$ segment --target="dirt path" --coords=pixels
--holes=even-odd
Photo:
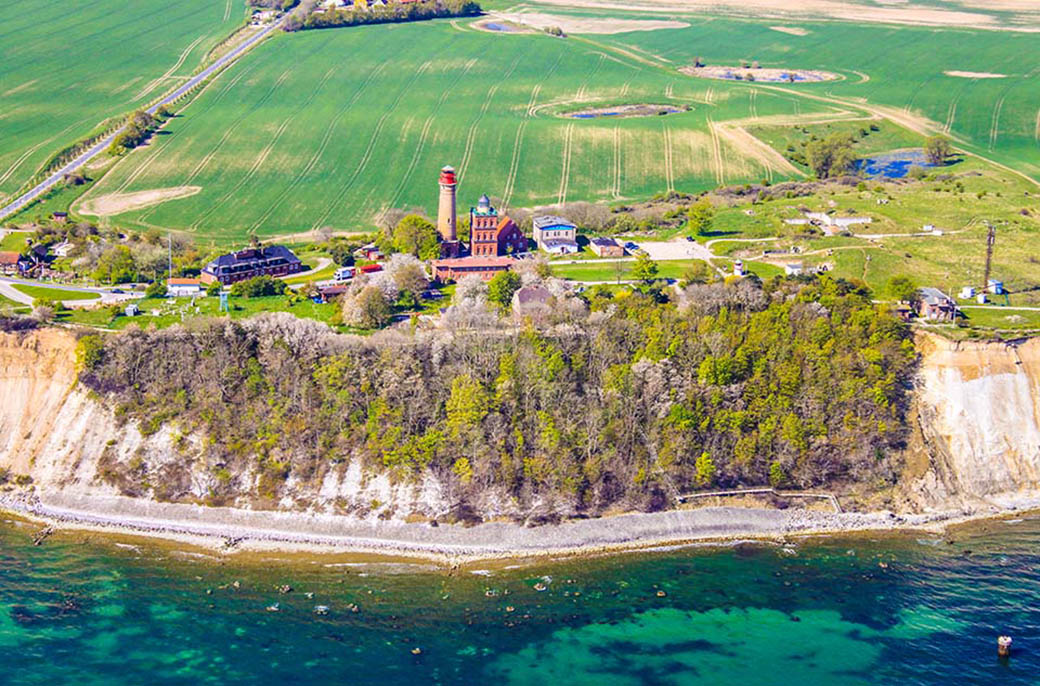
[[[791,176],[804,178],[806,174],[800,170],[773,148],[742,127],[736,126],[731,126],[727,123],[711,123],[716,136],[723,139],[739,153],[757,162],[765,168],[771,182],[775,172]]]
[[[558,194],[557,204],[562,206],[566,200],[569,183],[570,166],[571,162],[574,123],[572,122],[565,127],[561,169],[561,176]]]
[[[135,210],[145,209],[168,201],[192,196],[198,193],[203,189],[199,186],[180,186],[140,191],[129,193],[114,193],[92,198],[81,203],[78,208],[79,212],[86,215],[105,217]]]

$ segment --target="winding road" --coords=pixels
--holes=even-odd
[[[88,162],[105,151],[117,135],[123,131],[122,127],[101,140],[40,183],[5,206],[0,207],[0,219],[7,217],[26,207],[63,179],[67,175],[80,169]],[[173,91],[164,96],[145,110],[152,115],[163,105],[172,103],[215,73],[235,60],[250,48],[265,38],[280,25],[277,21],[265,27],[197,74]]]

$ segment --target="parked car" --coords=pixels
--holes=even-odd
[[[629,251],[632,252],[639,250],[639,246],[633,242],[629,241],[624,244],[624,248]]]
[[[696,239],[692,236],[686,236],[685,239],[689,242],[696,242]]]

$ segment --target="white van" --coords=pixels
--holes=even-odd
[[[349,266],[341,267],[334,273],[334,280],[338,282],[345,281],[352,279],[355,274],[355,267]]]

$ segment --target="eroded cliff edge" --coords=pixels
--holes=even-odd
[[[994,507],[1033,505],[1040,500],[1040,338],[1011,342],[958,342],[922,333],[915,339],[921,358],[914,384],[912,420],[916,429],[904,456],[905,467],[891,504],[906,512],[990,510]],[[42,329],[26,333],[0,334],[0,468],[7,470],[9,482],[33,480],[29,489],[46,502],[84,506],[125,501],[127,492],[102,474],[106,468],[118,464],[123,471],[137,462],[146,464],[152,489],[135,497],[151,503],[167,481],[185,484],[201,505],[215,477],[199,436],[181,435],[171,425],[145,436],[133,422],[120,422],[113,411],[77,381],[76,337],[62,329]],[[308,482],[291,480],[277,509],[325,514],[365,511],[371,503],[392,503],[398,519],[417,514],[433,518],[451,509],[450,495],[434,477],[403,484],[383,474],[364,473],[358,464],[340,464]],[[239,474],[234,478],[251,479],[257,475]],[[243,502],[222,504],[250,507]]]
[[[1040,338],[1005,342],[953,341],[931,334],[919,334],[915,341],[921,356],[913,397],[916,434],[908,452],[902,486],[911,504],[925,508],[980,507],[990,504],[1006,506],[1035,500],[1040,489]]]

